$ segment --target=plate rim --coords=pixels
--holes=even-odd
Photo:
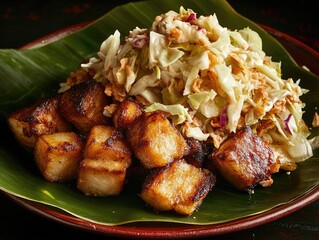
[[[82,219],[72,215],[60,209],[10,194],[1,190],[8,198],[20,205],[27,210],[45,218],[74,228],[96,233],[118,237],[147,239],[154,238],[167,238],[171,239],[185,237],[203,237],[220,235],[247,229],[271,222],[288,215],[319,199],[319,185],[313,186],[313,188],[289,202],[273,208],[264,212],[238,219],[221,223],[202,225],[197,225],[178,223],[164,223],[156,224],[156,222],[140,222],[116,225],[110,225],[92,222],[88,220]],[[27,49],[42,44],[46,44],[53,37],[59,36],[64,37],[63,33],[72,33],[87,26],[90,22],[84,22],[78,24],[63,28],[33,41],[21,47],[20,49]],[[288,41],[319,58],[319,53],[312,48],[291,36],[266,25],[257,24],[269,33],[274,36]],[[168,229],[162,226],[172,225],[173,227]]]
[[[110,236],[130,238],[149,239],[164,238],[174,239],[184,237],[204,237],[220,235],[247,229],[271,222],[286,216],[314,202],[319,199],[319,186],[317,185],[312,189],[288,203],[281,205],[264,212],[243,218],[221,223],[204,225],[196,225],[179,223],[147,222],[140,222],[117,225],[110,225],[91,222],[87,220],[79,218],[54,207],[32,201],[3,192],[7,197],[29,211],[47,219],[78,229]],[[168,229],[166,225],[172,225],[173,227]]]

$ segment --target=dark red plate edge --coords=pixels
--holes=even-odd
[[[83,22],[78,24],[63,28],[60,29],[49,34],[45,35],[42,37],[28,43],[20,47],[19,49],[24,50],[30,49],[31,48],[37,45],[42,46],[40,45],[44,45],[50,42],[50,40],[54,38],[59,35],[66,33],[67,35],[82,29],[91,23],[93,23],[90,21],[86,21],[88,22]]]
[[[274,36],[279,38],[284,39],[293,43],[297,46],[304,49],[314,56],[319,59],[319,52],[307,45],[301,41],[293,37],[288,34],[282,32],[266,25],[261,24],[257,24],[265,30],[270,34]]]
[[[172,223],[173,227],[167,227],[167,223],[146,222],[142,222],[112,226],[108,225],[91,222],[83,219],[78,218],[60,210],[38,203],[34,202],[5,193],[12,200],[26,209],[42,217],[70,226],[74,228],[96,233],[118,237],[146,239],[159,239],[168,238],[170,239],[215,236],[251,228],[265,224],[286,216],[302,208],[319,199],[319,186],[317,186],[308,192],[288,203],[279,206],[265,212],[236,220],[217,224],[202,225],[180,224]]]

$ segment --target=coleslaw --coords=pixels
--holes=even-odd
[[[281,79],[281,64],[272,60],[262,49],[262,40],[258,33],[247,27],[240,30],[231,30],[220,25],[216,14],[208,16],[198,16],[193,10],[180,7],[179,12],[169,11],[155,18],[150,29],[141,29],[137,27],[131,31],[122,43],[120,31],[116,31],[103,42],[97,55],[80,66],[87,71],[94,71],[94,80],[104,83],[106,94],[113,97],[114,102],[112,107],[106,106],[104,114],[112,117],[114,105],[129,97],[134,97],[146,106],[145,112],[160,110],[166,112],[184,136],[202,141],[211,140],[217,149],[229,134],[246,125],[250,126],[257,135],[267,142],[281,162],[281,168],[290,171],[296,169],[296,163],[304,160],[312,156],[312,148],[307,138],[311,133],[302,119],[304,104],[299,97],[308,91],[299,86],[300,80],[295,81],[291,78]]]

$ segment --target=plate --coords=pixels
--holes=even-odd
[[[167,238],[171,239],[192,238],[215,236],[234,232],[262,225],[276,220],[292,213],[319,199],[319,186],[290,202],[260,214],[232,221],[217,224],[203,225],[197,225],[179,224],[160,222],[161,223],[152,222],[134,223],[114,226],[110,226],[103,224],[99,224],[78,218],[71,215],[58,209],[21,198],[5,193],[10,198],[15,202],[34,213],[56,222],[72,227],[100,234],[118,237],[128,238],[149,239],[162,239]]]
[[[318,168],[311,168],[310,162],[306,161],[297,171],[292,177],[284,176],[275,177],[275,181],[288,187],[287,191],[293,189],[297,189],[294,196],[288,196],[282,201],[278,201],[275,205],[271,204],[269,206],[258,208],[258,203],[263,201],[260,197],[267,196],[271,196],[276,186],[272,186],[269,193],[267,189],[263,189],[263,193],[259,195],[258,191],[252,198],[238,194],[238,198],[247,201],[247,207],[259,209],[250,211],[247,208],[247,213],[240,214],[228,216],[215,221],[213,225],[209,222],[196,221],[196,218],[200,218],[202,214],[196,214],[188,219],[180,219],[169,215],[167,216],[157,217],[157,221],[151,220],[155,222],[146,221],[148,217],[157,216],[152,213],[146,212],[146,220],[140,219],[132,223],[111,223],[105,224],[94,216],[86,215],[87,213],[79,213],[79,208],[75,214],[70,208],[64,210],[52,206],[63,206],[65,198],[60,199],[59,196],[52,194],[62,186],[58,185],[50,185],[40,180],[35,182],[34,189],[39,192],[39,196],[35,196],[36,200],[30,201],[28,196],[24,196],[21,190],[9,189],[2,189],[16,202],[28,209],[32,211],[55,221],[78,228],[108,235],[124,237],[155,238],[163,238],[202,237],[222,234],[249,228],[269,222],[289,214],[303,207],[319,198],[319,194],[318,179],[314,179],[310,177],[304,177],[308,174],[318,173]],[[305,65],[310,69],[317,69],[316,64],[319,60],[319,56],[316,52],[294,39],[273,29],[263,26],[268,32],[272,34],[282,42],[297,62],[301,65]],[[74,28],[70,28],[54,34],[40,41],[46,43],[46,39],[50,42],[51,38],[58,36],[66,36],[68,32],[73,32]],[[215,213],[213,208],[204,203],[203,208],[203,214],[210,210],[212,215]],[[234,199],[234,204],[232,207],[234,212],[243,210],[241,206],[236,206],[236,199]],[[232,190],[228,190],[218,189],[219,193],[233,195]],[[295,183],[304,183],[308,186],[299,189],[299,186],[290,186]],[[69,192],[71,196],[79,194],[66,187],[63,191]],[[108,209],[107,215],[116,214],[117,209]],[[37,41],[26,47],[34,46],[40,42]],[[38,175],[36,172],[31,172],[29,176]],[[23,166],[29,171],[33,167],[27,166]],[[24,183],[14,183],[21,187]],[[80,196],[79,201],[85,199]],[[282,191],[282,196],[286,193]]]

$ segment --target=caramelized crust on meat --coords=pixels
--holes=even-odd
[[[265,187],[271,185],[273,181],[270,175],[278,170],[280,164],[275,160],[273,151],[268,146],[261,138],[253,134],[252,130],[247,126],[240,129],[226,140],[222,144],[213,156],[213,162],[217,169],[225,179],[226,179],[239,190],[246,191],[250,193],[255,186],[259,183]]]
[[[143,112],[143,110],[141,106],[132,99],[127,99],[120,103],[118,107],[113,116],[113,123],[115,127],[116,128],[120,130],[124,130],[128,128]]]
[[[92,196],[112,196],[117,195],[122,191],[125,181],[127,173],[127,170],[131,164],[131,159],[132,153],[121,133],[112,126],[98,125],[92,128],[89,133],[86,142],[83,153],[84,157],[80,164],[78,171],[77,188],[85,194]]]
[[[178,130],[172,125],[162,112],[155,112],[143,113],[127,130],[126,134],[134,155],[140,160],[142,165],[147,168],[151,168],[162,167],[170,163],[175,159],[181,158],[183,156],[188,153],[188,146],[185,140]]]
[[[92,79],[73,86],[62,94],[61,99],[59,104],[61,113],[66,120],[76,127],[77,130],[84,133],[88,132],[92,127],[96,125],[100,125],[109,124],[110,119],[103,115],[105,105],[109,104],[110,100],[104,93],[104,88],[102,84]]]
[[[183,157],[189,163],[197,167],[203,167],[207,161],[208,160],[208,156],[212,151],[212,146],[211,146],[205,141],[200,141],[196,139],[192,138],[186,138],[186,141],[189,147],[189,153]]]
[[[76,133],[72,132],[57,132],[59,133],[46,134],[39,136],[36,142],[34,150],[34,155],[36,163],[39,169],[43,176],[47,181],[56,182],[63,182],[72,180],[76,179],[77,175],[78,164],[82,158],[83,141]]]
[[[124,187],[127,165],[125,162],[108,159],[96,159],[84,158],[80,163],[78,173],[77,184],[77,188],[87,196],[98,196],[102,197],[107,196],[114,196],[120,194]]]
[[[131,164],[131,156],[132,154],[130,149],[127,144],[122,135],[119,131],[114,128],[110,126],[101,125],[97,125],[92,128],[89,133],[86,142],[83,155],[84,155],[84,158],[97,159],[109,159],[126,162],[128,166]]]
[[[141,198],[149,205],[158,211],[168,211],[173,210],[179,214],[184,215],[190,215],[195,211],[196,211],[203,200],[211,190],[215,183],[215,177],[211,172],[205,169],[199,168],[187,163],[184,159],[179,159],[168,165],[151,173],[147,178],[144,183],[141,194]]]
[[[14,134],[19,143],[23,146],[27,148],[33,148],[37,137],[43,134],[48,134],[57,132],[68,131],[71,129],[71,126],[64,120],[59,112],[59,105],[58,107],[59,97],[55,97],[53,98],[40,100],[33,104],[24,108],[18,110],[10,114],[7,119],[9,127]]]

